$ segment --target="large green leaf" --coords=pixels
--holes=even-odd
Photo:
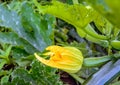
[[[27,3],[24,2],[21,9],[22,10],[19,15],[14,11],[9,11],[7,7],[6,9],[3,5],[0,5],[0,14],[1,12],[0,21],[0,26],[4,26],[5,27],[10,28],[15,32],[19,35],[18,36],[26,40],[34,47],[38,50],[41,51],[43,51],[46,46],[47,48],[47,46],[52,44],[53,34],[53,24],[55,20],[55,18],[49,15],[42,16],[38,13],[33,11],[35,10],[33,9],[31,4]]]
[[[8,32],[4,33],[0,32],[0,42],[8,44],[11,44],[15,46],[19,46],[23,48],[29,53],[34,53],[36,50],[34,47],[25,40],[24,39],[19,37],[18,35],[13,32]]]
[[[57,1],[53,1],[50,3],[46,5],[41,5],[36,1],[38,0],[34,0],[35,5],[37,6],[39,11],[44,14],[50,14],[54,15],[54,16],[59,18],[67,22],[75,27],[76,27],[76,29],[78,33],[81,36],[79,37],[86,38],[88,40],[101,45],[101,46],[108,47],[109,43],[107,40],[109,38],[103,35],[101,35],[96,32],[95,31],[89,24],[89,23],[93,21],[98,17],[98,13],[89,6],[84,5],[80,4],[77,4],[71,5]]]
[[[32,85],[36,85],[36,83],[33,79],[31,75],[29,74],[27,70],[20,68],[16,69],[12,74],[12,76],[13,80],[11,81],[14,81],[14,79],[19,78],[19,80],[25,80],[23,81],[27,82]],[[19,84],[19,83],[18,82],[18,84]]]
[[[119,28],[120,28],[120,23],[119,25],[120,20],[120,16],[119,18],[120,12],[120,8],[119,10],[120,6],[120,0],[111,0],[113,1],[109,0],[87,0],[92,6],[93,7],[104,16],[108,19],[111,23]]]
[[[10,83],[10,82],[2,84],[3,85],[31,85],[30,82],[27,82],[22,79],[18,77],[16,78]]]
[[[60,78],[59,75],[56,74],[56,69],[46,66],[45,66],[41,63],[38,61],[33,61],[32,66],[32,71],[31,72],[34,79],[36,80],[38,85],[54,85],[52,84],[57,85],[62,85],[62,83],[59,78]]]
[[[36,1],[37,0],[33,0],[35,1],[35,3],[39,9],[40,12],[45,13],[51,14],[57,17],[62,19],[76,27],[78,27],[82,28],[86,26],[89,22],[91,22],[95,16],[95,11],[89,7],[87,7],[83,5],[77,5],[79,4],[74,5],[70,5],[56,1],[54,1],[51,3],[47,5],[43,6],[39,5]],[[92,16],[93,18],[91,18]]]
[[[32,69],[31,67],[30,71],[26,70],[22,68],[17,68],[14,72],[13,70],[12,77],[12,81],[10,82],[7,83],[11,85],[11,84],[15,85],[17,83],[19,85],[24,85],[22,84],[27,85],[54,85],[52,84],[57,85],[62,85],[62,83],[59,79],[59,77],[56,73],[55,75],[56,69],[50,68],[52,67],[45,66],[39,62],[37,61],[33,61],[32,65],[31,63]],[[21,82],[24,81],[23,83]]]
[[[101,34],[107,35],[108,37],[112,34],[111,33],[113,26],[108,20],[105,19],[107,18],[105,18],[99,14],[96,16],[99,16],[95,19],[94,20],[93,22],[95,23],[95,27],[93,24],[92,26],[94,26],[94,28],[99,30]]]
[[[34,0],[36,5],[39,9],[40,12],[45,13],[51,14],[67,22],[76,27],[77,31],[81,36],[82,32],[83,31],[87,33],[87,34],[91,32],[87,32],[90,30],[90,26],[89,28],[87,27],[86,27],[89,23],[94,21],[97,26],[97,27],[102,33],[102,34],[104,33],[105,35],[107,30],[107,34],[109,30],[109,35],[111,31],[110,31],[112,27],[110,23],[102,16],[99,14],[93,9],[89,6],[80,4],[76,4],[72,5],[67,4],[56,1],[54,1],[50,4],[43,6],[39,4]],[[94,35],[95,38],[96,36],[97,34],[98,36],[97,32],[93,34],[93,32],[89,35]],[[81,37],[83,37],[82,35]],[[105,37],[104,39],[106,39]]]
[[[25,29],[29,34],[29,35],[32,40],[29,40],[32,42],[34,39],[35,44],[33,44],[33,47],[36,43],[36,46],[35,47],[40,50],[42,50],[49,45],[51,45],[53,41],[52,42],[53,38],[53,30],[54,26],[53,26],[55,19],[55,18],[49,15],[40,16],[40,14],[33,11],[35,10],[32,9],[32,5],[25,3],[24,3],[22,7],[21,15],[22,17],[22,23]]]

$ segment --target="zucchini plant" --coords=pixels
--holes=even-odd
[[[120,79],[120,71],[119,67],[120,61],[120,33],[119,35],[120,29],[120,16],[119,18],[120,11],[119,7],[120,1],[118,0],[111,1],[109,0],[25,0],[2,0],[0,3],[0,84],[3,85],[53,85],[80,85],[78,84],[85,85],[109,85],[107,84],[115,85],[120,84],[119,77]]]

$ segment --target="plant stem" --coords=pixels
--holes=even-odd
[[[108,55],[111,55],[112,53],[111,48],[113,47],[109,46],[108,49]]]
[[[84,67],[95,67],[100,66],[109,61],[112,60],[113,56],[112,58],[112,55],[106,55],[108,56],[97,57],[85,58],[83,64]]]
[[[72,0],[73,2],[73,4],[79,4],[78,0]]]
[[[82,84],[84,81],[85,80],[81,78],[75,74],[71,73],[68,74],[71,76],[80,83]]]

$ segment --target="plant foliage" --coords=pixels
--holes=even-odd
[[[120,62],[119,58],[120,58],[120,17],[119,18],[120,12],[120,0],[111,0],[113,1],[107,0],[1,0],[0,3],[0,85],[80,85],[78,84],[85,85],[120,85],[119,77],[120,79],[120,71],[119,66]],[[51,45],[70,46],[78,48],[82,53],[84,57],[84,61],[82,67],[79,72],[76,73],[77,76],[71,74],[65,73],[65,72],[45,65],[36,60],[33,53],[37,53],[43,57],[47,56],[42,55],[45,51],[46,46],[47,47]]]

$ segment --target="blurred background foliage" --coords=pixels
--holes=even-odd
[[[1,0],[0,3],[0,84],[3,85],[61,85],[116,85],[120,85],[120,59],[119,61],[120,56],[119,52],[120,48],[120,33],[119,35],[120,27],[120,11],[119,7],[120,1],[116,0],[111,1],[109,0],[39,0],[35,0],[39,3],[34,3],[34,0]],[[93,62],[89,62],[89,64],[94,64],[98,57],[111,56],[110,60],[104,60],[99,61],[101,65],[88,67],[83,65],[82,69],[76,74],[84,81],[80,83],[73,78],[68,74],[60,70],[46,66],[39,62],[35,59],[33,54],[36,52],[40,53],[43,52],[46,47],[50,45],[55,45],[65,46],[72,46],[77,48],[82,51],[83,55],[86,60],[90,58],[95,58]],[[79,1],[76,4],[75,1]]]

